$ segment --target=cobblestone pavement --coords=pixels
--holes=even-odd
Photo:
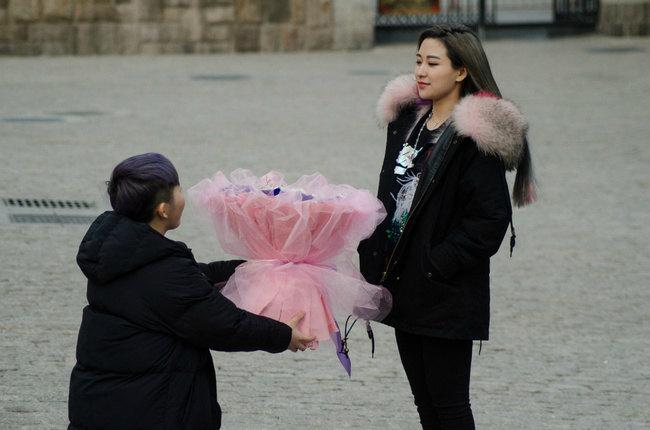
[[[541,202],[514,214],[519,243],[511,260],[504,249],[493,259],[491,339],[473,359],[472,402],[478,429],[650,429],[650,372],[649,179],[650,39],[611,39],[592,36],[567,39],[487,42],[486,47],[503,93],[517,102],[531,121],[531,139],[541,190]],[[412,67],[414,46],[390,46],[362,52],[177,57],[0,58],[0,197],[74,199],[104,202],[101,185],[114,165],[128,155],[154,150],[167,154],[176,165],[186,188],[218,170],[248,167],[260,174],[278,168],[291,179],[318,170],[333,181],[375,189],[385,136],[373,120],[374,104],[385,80]],[[86,286],[73,258],[86,226],[14,224],[0,220],[0,429],[64,428],[67,423],[67,388]],[[214,353],[225,429],[326,428],[361,429],[416,429],[419,424],[390,329],[377,325],[377,355],[373,360],[363,327],[355,328],[352,338],[353,377],[347,379],[329,348],[298,354]],[[201,261],[225,258],[213,237],[189,208],[182,227],[170,236],[188,243]],[[215,75],[231,75],[229,80],[214,80]]]

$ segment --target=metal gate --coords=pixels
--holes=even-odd
[[[376,19],[376,27],[380,29],[423,27],[435,24],[464,24],[472,27],[487,26],[493,27],[506,26],[529,25],[596,26],[599,6],[599,0],[378,0],[378,9]]]

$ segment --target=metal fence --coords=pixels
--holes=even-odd
[[[599,0],[409,0],[379,0],[378,5],[378,12],[376,18],[376,27],[388,29],[394,27],[402,28],[426,26],[436,24],[463,24],[475,27],[484,25],[488,26],[540,24],[545,25],[557,25],[595,26],[598,14]]]

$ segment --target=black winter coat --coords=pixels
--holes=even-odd
[[[71,374],[69,400],[69,429],[219,429],[221,420],[221,412],[217,399],[215,373],[209,349],[224,351],[242,351],[263,350],[276,353],[287,349],[291,336],[291,328],[285,324],[240,310],[214,287],[214,283],[225,280],[233,273],[239,261],[197,264],[190,250],[183,243],[169,240],[148,226],[106,211],[91,225],[80,246],[77,262],[88,279],[87,296],[89,305],[84,308],[77,346],[77,362]]]
[[[359,247],[361,270],[368,282],[385,285],[393,295],[393,309],[383,323],[411,333],[450,339],[488,339],[490,306],[490,257],[497,252],[511,219],[511,204],[505,175],[506,169],[512,169],[518,160],[527,127],[524,119],[510,102],[492,97],[469,96],[464,98],[454,112],[451,124],[439,139],[418,185],[408,221],[396,247],[387,246],[387,230],[390,216],[381,224],[370,238],[362,242]],[[380,101],[379,111],[388,127],[386,151],[379,182],[378,196],[390,213],[394,213],[395,201],[390,195],[389,186],[394,179],[395,160],[414,125],[429,108],[416,105],[413,89],[399,95],[399,85],[409,87],[412,78],[401,77],[390,83]]]

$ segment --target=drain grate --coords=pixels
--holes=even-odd
[[[62,200],[40,199],[29,199],[5,198],[3,201],[4,205],[8,207],[21,207],[50,208],[87,209],[94,208],[97,206],[94,202]]]
[[[7,118],[3,118],[2,121],[9,123],[51,123],[64,122],[64,118],[54,117],[11,117]]]
[[[95,220],[96,216],[72,215],[42,214],[10,214],[9,217],[11,223],[23,223],[34,224],[38,223],[55,224],[90,224]]]
[[[614,54],[637,53],[641,53],[646,51],[642,48],[634,46],[606,46],[604,47],[590,47],[585,50],[590,53],[601,54]]]
[[[98,212],[96,203],[82,200],[78,200],[34,198],[19,198],[11,197],[9,198],[2,198],[2,205],[0,205],[0,222],[5,222],[27,224],[90,224],[96,217]]]
[[[61,116],[70,116],[85,117],[100,116],[105,114],[106,113],[99,111],[90,110],[86,111],[69,111],[55,112],[51,113],[54,115]]]

